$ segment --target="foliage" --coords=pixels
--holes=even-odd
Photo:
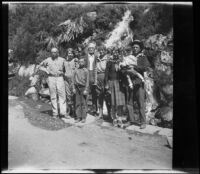
[[[143,4],[83,4],[64,4],[60,5],[42,4],[13,4],[9,10],[9,48],[14,50],[14,57],[19,63],[24,64],[34,63],[40,60],[42,60],[46,53],[51,47],[56,46],[61,50],[61,56],[66,56],[66,50],[69,46],[75,48],[78,44],[82,44],[85,39],[91,36],[99,45],[105,40],[109,33],[113,30],[115,26],[122,18],[127,9],[131,10],[134,20],[130,25],[130,27],[134,34],[134,38],[145,39],[154,34],[164,34],[168,33],[172,26],[172,6],[163,5]],[[92,18],[87,14],[91,12],[95,12],[96,16]]]
[[[20,96],[24,96],[25,92],[27,91],[30,86],[30,81],[28,77],[21,77],[17,75],[15,76],[9,80],[9,85],[8,83],[9,91],[9,95]]]

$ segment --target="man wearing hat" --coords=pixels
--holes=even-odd
[[[45,70],[48,75],[48,83],[51,101],[52,109],[54,118],[58,118],[59,113],[58,112],[58,104],[59,102],[60,110],[60,116],[64,117],[69,118],[66,113],[66,97],[65,84],[63,76],[64,76],[64,72],[65,66],[64,67],[65,61],[65,59],[61,57],[59,57],[58,49],[56,48],[52,48],[51,51],[51,57],[49,57],[40,63],[39,68],[41,69],[43,66]],[[57,100],[57,96],[58,94],[58,98]]]
[[[127,106],[129,114],[129,118],[131,123],[138,121],[136,118],[136,115],[134,114],[133,101],[136,100],[139,110],[139,114],[140,124],[141,122],[140,128],[142,129],[146,128],[146,124],[145,107],[145,92],[144,83],[142,79],[137,76],[136,77],[135,71],[134,73],[135,70],[139,73],[144,77],[144,72],[145,72],[150,68],[150,64],[147,58],[143,53],[142,51],[143,49],[143,45],[141,41],[139,40],[135,40],[129,45],[132,47],[133,51],[133,56],[135,56],[137,60],[137,64],[135,68],[134,66],[134,71],[129,70],[127,71],[131,77],[131,78],[133,85],[134,86],[129,88],[128,101]]]
[[[97,63],[98,55],[95,54],[95,50],[96,44],[94,43],[90,43],[88,46],[88,52],[86,56],[85,57],[85,65],[89,72],[89,85],[90,91],[92,98],[92,111],[96,116],[97,110],[97,95],[96,91],[97,79],[97,65],[96,67]]]

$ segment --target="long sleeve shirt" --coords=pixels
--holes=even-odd
[[[49,58],[48,58],[41,62],[39,66],[41,67],[45,67],[49,74],[52,75],[56,76],[63,75],[65,71],[65,67],[64,65],[66,61],[65,59],[61,57],[57,57],[57,58],[53,60],[50,56]]]
[[[97,55],[94,54],[94,61],[91,62],[89,59],[89,55],[90,57],[89,53],[85,58],[85,62],[86,64],[85,65],[88,70],[93,71],[94,75],[94,84],[97,84]]]
[[[70,60],[72,61],[66,61],[64,65],[65,65],[65,77],[70,78],[72,78],[74,70],[76,69],[76,64],[75,59]]]
[[[75,86],[78,85],[85,87],[85,90],[88,91],[89,87],[89,73],[87,69],[85,68],[80,68],[76,69],[73,73],[72,84],[73,89],[75,89]]]
[[[120,72],[122,71],[119,71],[117,67],[118,65],[119,64],[112,61],[108,61],[106,65],[105,75],[105,79],[104,80],[105,84],[107,84],[109,80],[119,80],[119,82],[122,82],[124,78],[124,75]]]
[[[106,68],[107,60],[108,60],[107,57],[108,56],[104,56],[102,59],[98,59],[97,66],[97,73],[104,73]]]

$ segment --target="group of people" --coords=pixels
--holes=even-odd
[[[54,118],[63,117],[67,119],[74,117],[76,123],[80,122],[85,123],[87,115],[89,111],[99,119],[103,118],[103,105],[105,100],[108,113],[108,117],[115,126],[117,123],[117,118],[123,115],[126,110],[128,114],[129,125],[137,122],[140,124],[140,128],[142,129],[146,128],[145,105],[145,93],[144,74],[150,67],[147,57],[143,54],[143,46],[142,42],[138,40],[135,40],[123,50],[119,48],[106,49],[104,45],[97,47],[94,42],[89,43],[85,52],[81,49],[75,52],[71,47],[67,51],[67,57],[66,59],[59,56],[59,52],[57,48],[51,48],[51,57],[49,57],[40,63],[39,68],[48,74],[47,82],[49,87],[52,110]],[[139,114],[139,121],[136,116],[134,101],[137,103]],[[88,102],[91,97],[92,104],[90,108],[88,106]]]

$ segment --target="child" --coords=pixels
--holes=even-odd
[[[85,123],[87,114],[87,98],[89,86],[89,73],[87,69],[86,67],[85,69],[85,62],[84,58],[80,58],[79,61],[79,67],[74,71],[72,79],[72,86],[73,92],[75,95],[75,110],[77,118],[78,119],[74,122],[76,123],[80,122]]]
[[[137,66],[137,57],[136,57],[132,55],[130,54],[132,54],[131,49],[129,46],[126,51],[127,53],[126,57],[124,57],[123,61],[119,63],[119,65],[121,69],[125,69],[130,72],[130,71],[136,75],[138,77],[144,82],[144,79],[142,75],[133,68],[136,66]],[[130,75],[126,75],[129,85],[130,88],[133,88],[133,84],[131,80]]]

